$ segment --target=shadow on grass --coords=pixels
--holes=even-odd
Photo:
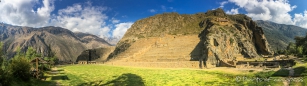
[[[107,82],[106,83],[102,83],[103,81],[103,80],[92,82],[86,83],[82,83],[77,86],[87,86],[92,85],[107,86],[105,85],[110,86],[110,85],[113,86],[145,86],[143,79],[139,76],[135,74],[130,73],[126,73],[124,74],[123,74],[115,79]]]
[[[57,76],[51,76],[51,80],[71,80],[65,75],[59,75]]]
[[[280,69],[273,74],[272,75],[272,76],[276,77],[280,76],[278,77],[285,77],[289,76],[289,70],[285,69]]]
[[[306,75],[307,73],[306,67],[304,67],[300,66],[302,67],[297,67],[293,69],[294,71],[294,75],[292,76],[296,77],[300,77]],[[285,69],[281,69],[277,71],[271,76],[273,76],[288,77],[289,75],[289,70]]]
[[[56,86],[57,83],[54,81],[46,81],[34,79],[32,79],[30,84],[26,85],[23,86]]]
[[[307,72],[306,67],[300,66],[302,67],[298,67],[294,68],[294,76],[306,76],[307,74]]]

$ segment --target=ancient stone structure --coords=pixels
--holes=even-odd
[[[88,64],[88,62],[86,61],[80,61],[82,60],[78,61],[78,64]]]
[[[240,15],[240,17],[244,17],[244,19],[240,19],[236,18],[236,16],[225,15],[221,17],[223,18],[217,17],[216,16],[216,21],[221,22],[226,22],[229,24],[216,24],[214,21],[210,20],[206,20],[203,26],[206,25],[206,26],[202,32],[199,36],[201,40],[203,40],[202,58],[200,60],[200,64],[204,59],[204,65],[208,68],[210,68],[224,65],[225,66],[234,66],[229,64],[229,61],[236,60],[237,55],[242,55],[242,57],[247,58],[260,58],[259,54],[268,55],[272,54],[270,50],[269,49],[268,44],[261,28],[256,25],[251,18],[248,17],[244,15]],[[237,22],[229,20],[225,20],[227,19],[228,16],[230,20],[231,19],[236,19]],[[218,12],[222,12],[224,11],[220,11]],[[219,14],[223,14],[225,13],[221,13]],[[201,64],[199,65],[202,66]]]
[[[239,14],[237,15],[228,15],[221,9],[216,9],[218,10],[209,11],[205,13],[201,13],[192,15],[181,15],[177,13],[170,13],[160,14],[137,21],[127,31],[123,37],[116,46],[115,50],[109,55],[107,63],[118,64],[133,62],[165,62],[198,61],[199,63],[198,67],[204,67],[211,68],[220,66],[235,67],[234,63],[240,59],[259,58],[259,54],[264,55],[268,55],[272,54],[269,49],[268,44],[261,28],[248,16]]]

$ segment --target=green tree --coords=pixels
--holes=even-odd
[[[4,59],[5,61],[4,54],[2,48],[3,47],[3,43],[0,43],[0,65],[1,69],[0,67],[0,73],[3,72],[1,70],[3,70],[3,67],[2,67],[4,64]],[[1,77],[1,73],[0,75]]]
[[[296,52],[296,45],[292,42],[291,41],[287,47],[288,54],[295,54]]]
[[[29,49],[28,48],[26,55],[23,53],[22,54],[20,48],[17,48],[17,52],[15,56],[11,59],[11,62],[9,66],[9,70],[12,74],[12,76],[18,79],[20,79],[24,81],[28,81],[29,80],[31,75],[30,74],[30,70],[31,66],[30,61],[30,57],[34,56],[29,52],[33,52]]]
[[[298,55],[302,55],[303,53],[303,47],[302,46],[298,46],[297,49],[297,53]]]
[[[48,49],[47,53],[48,51],[47,56],[48,59],[49,57],[48,61],[53,65],[56,64],[59,60],[55,55],[57,54],[51,49],[51,45],[49,43]]]
[[[34,47],[29,47],[26,52],[26,58],[30,60],[34,59],[37,55],[38,56],[38,54],[37,54],[35,49],[32,48]]]
[[[17,56],[13,58],[10,65],[10,72],[12,72],[13,76],[24,81],[28,81],[30,78],[30,70],[31,66],[28,59],[25,58],[21,56]]]
[[[0,82],[3,86],[7,86],[11,84],[11,80],[12,80],[11,74],[8,70],[7,67],[8,69],[7,64],[8,66],[8,61],[6,59],[5,52],[3,50],[3,44],[1,41],[0,46]]]

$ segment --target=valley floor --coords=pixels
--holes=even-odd
[[[233,68],[225,68],[203,69],[194,69],[180,68],[174,69],[158,68],[145,68],[131,67],[113,66],[101,64],[95,64],[91,65],[72,65],[58,66],[54,68],[52,72],[45,72],[46,80],[32,83],[39,86],[74,86],[78,85],[85,86],[91,85],[116,86],[166,86],[184,86],[200,86],[209,85],[218,86],[223,85],[227,86],[228,85],[232,86],[237,85],[262,85],[280,86],[288,83],[284,81],[289,78],[285,77],[282,77],[283,73],[286,77],[288,72],[282,70],[266,72],[260,72],[248,70],[240,70]],[[290,84],[294,84],[300,86],[306,85],[307,79],[306,77],[294,77]],[[303,64],[296,67],[299,68],[303,66],[306,67],[307,64]],[[297,69],[293,69],[297,71],[302,71],[302,69]],[[270,80],[263,80],[266,78],[270,78]],[[306,68],[303,68],[303,72]],[[273,76],[274,74],[279,76]]]

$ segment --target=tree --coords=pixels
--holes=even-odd
[[[3,54],[2,46],[4,44],[0,43],[0,66],[1,68],[0,68],[0,74],[2,71],[1,71],[2,70],[2,66],[4,65],[3,63],[4,63],[4,61],[5,59]],[[1,74],[0,75],[1,75]]]
[[[292,42],[290,42],[287,47],[288,54],[295,54],[296,52],[296,45]]]
[[[303,53],[303,47],[302,46],[298,46],[297,49],[297,53],[298,55],[302,55]]]
[[[35,49],[32,48],[34,47],[29,47],[26,52],[26,58],[30,60],[34,59],[37,55],[38,56],[38,54],[37,54]]]
[[[24,81],[28,81],[30,78],[30,70],[31,66],[28,59],[21,56],[17,56],[13,58],[10,65],[10,71],[12,72],[13,76],[18,78]]]
[[[13,77],[15,77],[24,81],[28,81],[30,78],[30,70],[31,66],[28,58],[25,57],[25,54],[24,54],[20,52],[20,48],[17,49],[17,54],[13,57],[9,66],[9,70],[13,75]]]
[[[9,65],[6,63],[8,63],[5,57],[5,52],[3,50],[3,44],[1,41],[0,46],[0,83],[4,86],[6,86],[10,85],[11,81],[12,77],[11,79],[11,74],[8,70],[6,66]]]
[[[49,58],[48,61],[53,65],[57,63],[58,63],[59,59],[55,56],[57,54],[51,49],[51,45],[49,43],[48,49],[47,53],[48,51],[47,55],[47,58]]]

